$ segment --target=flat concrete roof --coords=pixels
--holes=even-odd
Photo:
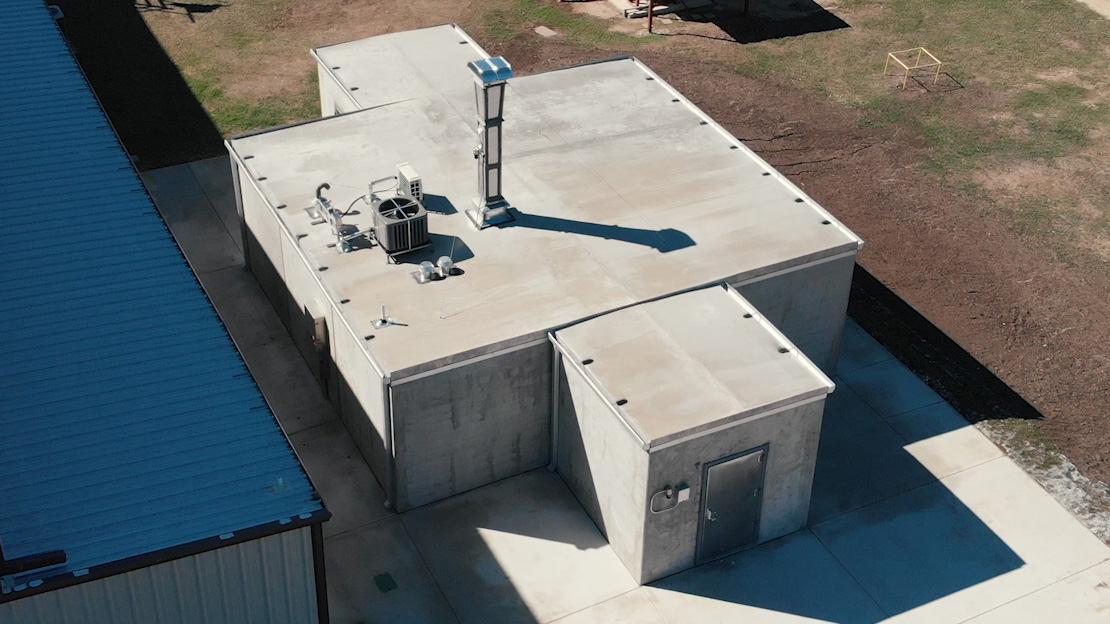
[[[652,447],[833,391],[834,384],[747,301],[725,287],[710,287],[610,313],[558,331],[557,339],[581,361],[590,361],[584,368],[614,401],[628,401],[618,408],[644,441]]]
[[[347,321],[361,334],[377,336],[365,345],[384,369],[399,378],[543,336],[546,331],[610,311],[709,284],[747,279],[858,250],[860,239],[638,61],[625,58],[510,79],[505,101],[503,192],[517,214],[514,223],[476,232],[465,213],[477,193],[476,136],[473,86],[459,79],[434,85],[440,91],[374,108],[232,139],[228,146],[273,208],[294,239],[310,264],[328,269],[317,274],[341,305]],[[363,229],[373,224],[367,206],[358,201],[370,180],[395,173],[397,163],[410,162],[423,178],[434,250],[401,257],[402,264],[388,264],[380,248],[338,254],[327,225],[314,225],[306,213],[319,183],[330,182],[329,198],[342,210],[354,202],[356,210],[344,221]],[[423,285],[410,277],[419,262],[450,254],[464,274]],[[443,58],[465,76],[468,47],[453,41],[458,51]],[[382,305],[402,325],[373,330]],[[419,30],[430,40],[457,37],[454,29]],[[364,88],[389,90],[393,80]]]
[[[408,99],[433,96],[438,93],[468,89],[472,92],[473,80],[468,72],[459,70],[456,65],[490,56],[456,24],[447,24],[434,27],[388,34],[360,40],[315,48],[312,52],[322,67],[342,86],[346,88],[352,102],[365,109]]]

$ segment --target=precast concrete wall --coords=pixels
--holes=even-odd
[[[268,203],[255,186],[249,173],[243,167],[237,167],[243,212],[245,248],[248,263],[260,286],[267,296],[283,324],[288,328],[289,324],[289,307],[287,303],[287,291],[284,281],[284,262],[282,256],[282,226],[271,212]]]
[[[330,392],[335,391],[332,367],[334,355],[328,334],[334,325],[334,307],[310,268],[301,258],[293,240],[287,236],[281,236],[282,273],[286,290],[286,310],[282,317],[287,318],[287,328],[294,343],[316,378],[321,382],[329,396],[336,396]],[[317,336],[315,318],[324,318],[323,335]],[[274,300],[275,307],[281,304]]]
[[[831,376],[835,374],[856,254],[852,253],[768,277],[747,281],[729,282],[732,286],[824,372]]]
[[[264,622],[270,624],[303,624],[319,622],[310,527],[286,532],[24,598],[0,605],[0,622],[18,624],[175,624]]]
[[[594,390],[574,363],[565,358],[561,367],[558,412],[558,445],[557,468],[565,483],[604,535],[619,558],[637,580],[642,567],[649,458],[640,442],[612,411],[604,397]]]
[[[331,329],[336,371],[337,395],[332,402],[336,405],[339,417],[384,491],[389,492],[387,463],[389,456],[386,447],[386,438],[389,434],[383,378],[371,362],[366,350],[362,347],[365,337],[355,334],[345,323],[339,322]]]
[[[713,433],[692,438],[651,453],[647,492],[654,492],[683,482],[690,486],[690,499],[667,512],[646,515],[643,563],[636,576],[641,583],[647,583],[695,565],[703,491],[704,465],[767,444],[766,468],[758,537],[760,543],[783,536],[805,526],[807,518],[824,405],[823,397],[759,416]]]
[[[318,61],[318,79],[321,107],[321,117],[328,117],[357,110],[362,108],[354,102],[346,88],[339,83],[329,69]]]
[[[551,378],[551,345],[545,341],[510,349],[393,382],[391,389],[392,400],[398,512],[425,504],[545,465],[550,460]]]

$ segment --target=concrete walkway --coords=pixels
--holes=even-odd
[[[329,601],[333,622],[510,622],[578,624],[622,622],[677,623],[902,622],[987,624],[1025,622],[1105,623],[1110,618],[1110,550],[949,406],[854,323],[847,325],[837,390],[828,400],[808,529],[644,587],[637,587],[558,476],[541,469],[398,515],[383,508],[384,495],[243,262],[228,160],[218,158],[145,173],[143,179],[334,517],[324,528]]]
[[[1110,0],[1077,0],[1107,18],[1110,19]]]

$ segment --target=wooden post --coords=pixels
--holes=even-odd
[[[653,32],[653,20],[655,0],[649,0],[648,7],[648,32],[649,34]]]

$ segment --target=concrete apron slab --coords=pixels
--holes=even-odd
[[[1104,624],[1110,617],[1110,562],[1104,562],[980,616],[969,620],[966,624],[1011,624],[1015,622],[1066,622],[1070,624]]]
[[[836,379],[838,388],[827,400],[822,426],[809,513],[810,525],[879,501],[935,480],[933,476],[903,448],[904,441],[897,432],[860,398],[850,387]]]
[[[250,370],[287,435],[292,435],[328,422],[337,421],[337,416],[331,404],[325,399],[315,378],[307,368],[300,354],[288,336],[262,345],[241,349]]]
[[[941,402],[941,397],[911,371],[900,362],[894,359],[890,359],[842,373],[839,377],[884,419],[911,410]]]
[[[1102,622],[1110,602],[1110,551],[965,421],[856,326],[845,330],[843,381],[830,402],[819,455],[813,505],[825,505],[811,520],[824,520],[812,528],[639,589],[555,474],[533,471],[396,517],[376,507],[380,492],[333,415],[286,396],[290,375],[306,375],[294,394],[303,398],[319,391],[295,349],[260,348],[283,340],[276,317],[249,274],[219,265],[235,261],[228,220],[235,208],[221,176],[227,171],[222,158],[143,174],[159,209],[182,235],[177,238],[187,257],[200,259],[202,283],[249,360],[281,358],[281,366],[251,366],[275,412],[289,406],[296,415],[284,420],[310,475],[337,516],[325,542],[333,622],[567,621],[720,622],[790,622],[808,618],[845,622],[911,621],[932,622]]]
[[[201,275],[207,272],[242,265],[244,260],[241,250],[218,216],[207,196],[202,194],[192,196],[164,199],[156,202],[158,210],[181,248],[189,250],[186,255],[190,265],[196,274]]]
[[[402,514],[403,522],[462,623],[509,622],[535,623],[552,621],[637,588],[636,583],[557,475],[544,469],[539,469]]]
[[[557,620],[557,624],[610,624],[618,622],[641,624],[667,624],[667,622],[651,602],[648,596],[648,588],[641,587]]]
[[[203,191],[237,248],[242,252],[242,239],[240,222],[237,210],[231,166],[229,157],[223,156],[189,163],[189,166]]]
[[[845,323],[839,356],[837,370],[841,375],[877,363],[892,359],[891,353],[869,335],[853,320],[849,318]]]
[[[1066,512],[1010,459],[1000,458],[815,526],[812,531],[886,613],[896,622],[963,622],[1110,558],[1110,550]]]
[[[290,442],[333,515],[323,527],[324,538],[335,536],[393,515],[384,505],[385,495],[340,421],[332,420],[318,426],[290,435]]]
[[[904,449],[936,478],[943,478],[963,470],[1003,456],[1003,451],[992,443],[975,428],[969,425],[960,414],[944,401],[890,417],[887,421],[907,443]]]
[[[238,348],[244,352],[280,339],[289,339],[288,333],[249,269],[240,265],[202,274],[201,279],[202,286],[212,302]]]
[[[667,578],[652,584],[648,591],[651,601],[668,622],[769,624],[822,621],[844,623],[873,623],[883,620],[885,614],[823,545],[808,531],[801,531],[758,547]]]
[[[433,624],[459,622],[430,574],[420,553],[416,549],[397,516],[390,516],[376,522],[325,540],[328,602],[332,624],[359,624],[371,622],[415,624],[420,623]]]

